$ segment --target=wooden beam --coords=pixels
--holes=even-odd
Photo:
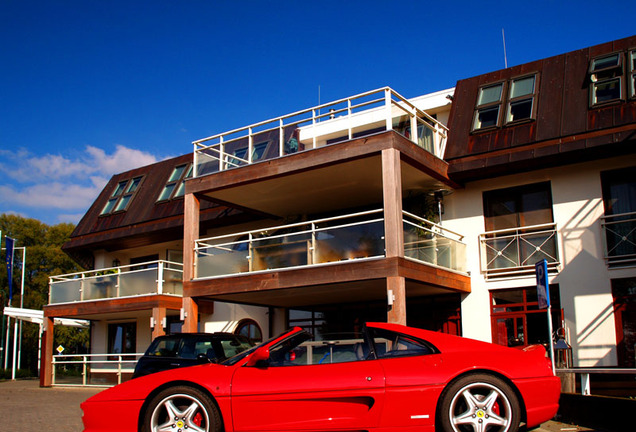
[[[52,376],[53,372],[52,367],[53,352],[54,332],[54,319],[49,317],[44,317],[44,329],[42,337],[41,354],[40,379],[40,386],[45,387],[52,387]]]
[[[387,257],[400,257],[404,256],[404,240],[402,216],[402,186],[401,175],[400,154],[398,150],[391,148],[382,150],[382,172],[383,194],[384,221],[385,235],[385,248]]]
[[[389,305],[388,309],[387,318],[387,323],[394,323],[406,325],[406,296],[405,279],[402,277],[389,277],[386,279],[387,283],[387,296]]]
[[[185,319],[182,328],[182,332],[187,333],[194,333],[198,331],[198,305],[192,297],[183,297],[183,307],[185,314]]]
[[[185,194],[184,201],[184,229],[183,252],[183,281],[189,281],[193,279],[195,275],[195,254],[194,250],[196,241],[199,237],[200,207],[200,201],[193,193]]]
[[[162,336],[166,334],[163,326],[163,322],[166,317],[166,308],[156,307],[158,308],[153,308],[152,315],[155,324],[152,333],[152,337],[153,339],[157,337]]]

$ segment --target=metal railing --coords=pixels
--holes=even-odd
[[[404,256],[408,258],[444,268],[466,273],[467,269],[466,260],[466,245],[463,241],[464,236],[460,234],[445,228],[440,225],[405,211],[403,211],[404,243]]]
[[[138,360],[144,353],[114,353],[112,354],[79,354],[57,355],[53,356],[52,365],[52,385],[67,386],[100,387],[111,386],[122,383],[124,374],[133,374],[135,366]],[[115,376],[114,382],[105,378]]]
[[[439,158],[443,158],[448,132],[448,128],[390,88],[386,87],[331,102],[194,141],[194,165],[193,178],[216,172],[251,164],[255,162],[279,157],[384,131],[394,130]]]
[[[195,242],[196,278],[216,277],[237,274],[325,264],[345,261],[385,257],[384,221],[383,210],[380,209],[297,223],[200,239]],[[415,215],[404,212],[403,226],[405,240],[404,257],[432,265],[461,272],[466,272],[465,245],[462,241],[463,236]]]
[[[601,217],[601,224],[603,236],[605,259],[610,267],[618,267],[636,264],[636,212],[631,212],[613,215],[609,215]]]
[[[182,295],[182,281],[183,265],[179,263],[159,260],[143,263],[68,274],[49,277],[49,304],[53,304],[123,297],[148,294],[163,294]]]
[[[508,276],[534,274],[534,263],[547,259],[549,271],[553,269],[560,263],[559,258],[556,223],[545,224],[513,228],[486,232],[479,235],[481,270],[487,277]]]
[[[632,375],[636,376],[636,368],[564,368],[555,370],[560,373],[571,373],[580,375],[581,394],[588,396],[592,394],[590,376],[594,374],[609,374]]]
[[[384,257],[384,228],[382,210],[369,211],[299,223],[291,224],[200,239],[195,242],[196,278],[202,278],[322,264],[348,260]]]

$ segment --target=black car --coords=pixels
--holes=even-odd
[[[153,373],[175,368],[190,366],[211,362],[220,362],[250,348],[254,345],[245,337],[228,333],[179,333],[155,338],[145,353],[137,363],[133,376],[135,378]]]

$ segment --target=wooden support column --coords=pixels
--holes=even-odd
[[[44,316],[44,330],[42,335],[41,352],[40,379],[40,387],[52,387],[52,376],[53,372],[52,367],[54,332],[54,318]]]
[[[182,301],[185,317],[184,322],[182,328],[182,332],[187,333],[194,333],[198,331],[198,306],[194,299],[190,297],[184,297]]]
[[[200,200],[193,194],[186,194],[184,198],[184,230],[183,253],[183,281],[188,282],[193,279],[196,274],[195,263],[195,254],[194,250],[196,241],[199,237],[200,211]]]
[[[384,212],[385,244],[385,252],[387,258],[404,256],[404,236],[402,210],[402,190],[400,156],[399,151],[395,149],[384,149],[382,153],[383,208]],[[406,325],[406,305],[405,278],[398,276],[387,277],[387,322]]]
[[[160,308],[153,308],[152,315],[154,319],[155,325],[152,332],[152,337],[153,339],[157,337],[162,336],[166,334],[163,325],[164,321],[166,318],[166,308],[158,307]]]
[[[200,214],[200,200],[192,193],[184,195],[184,230],[183,255],[184,259],[183,268],[183,282],[189,282],[196,276],[195,259],[195,242],[199,238]],[[182,301],[183,308],[185,315],[182,331],[192,333],[198,331],[198,306],[192,297],[184,297]]]
[[[402,218],[402,188],[401,175],[400,154],[398,150],[394,149],[386,149],[382,151],[382,166],[383,200],[385,239],[386,257],[404,257],[404,238]]]
[[[391,276],[387,278],[387,295],[392,297],[389,302],[389,304],[392,300],[392,305],[388,305],[387,322],[406,325],[406,304],[405,281],[405,277]]]

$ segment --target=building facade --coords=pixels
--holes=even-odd
[[[548,342],[547,313],[538,307],[534,264],[547,260],[555,335],[572,345],[574,366],[634,366],[636,271],[636,155],[636,36],[459,81],[455,88],[408,100],[387,87],[195,141],[193,153],[114,176],[79,224],[65,250],[91,272],[51,278],[51,303],[45,307],[49,335],[56,316],[92,320],[92,350],[103,353],[142,351],[154,336],[175,330],[243,332],[256,338],[273,335],[294,324],[310,329],[318,339],[334,333],[352,332],[364,321],[397,322],[511,346]],[[45,336],[43,385],[51,384],[52,338]]]

